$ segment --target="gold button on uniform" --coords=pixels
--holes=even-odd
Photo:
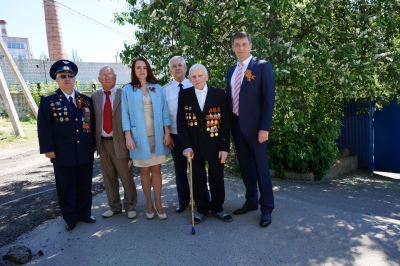
[[[75,121],[78,121],[78,118],[75,118]]]
[[[80,143],[80,141],[77,141],[77,143]]]
[[[79,130],[76,130],[76,132],[79,132]]]

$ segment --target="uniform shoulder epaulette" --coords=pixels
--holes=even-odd
[[[53,92],[49,92],[43,95],[45,97],[51,96],[52,95],[56,95],[56,93],[54,90]]]

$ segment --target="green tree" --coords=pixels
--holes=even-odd
[[[98,89],[99,89],[99,87],[97,81],[94,79],[93,78],[91,83],[92,85],[92,89],[90,90],[94,91]],[[94,88],[93,86],[94,84]]]
[[[77,78],[75,81],[74,89],[78,91],[81,91],[81,87],[80,82]]]
[[[399,79],[400,37],[399,33],[400,23],[400,2],[395,0],[371,0],[367,1],[347,0],[312,0],[308,1],[280,0],[265,1],[261,0],[212,1],[208,0],[136,1],[128,0],[130,11],[115,15],[115,20],[121,24],[133,24],[139,29],[135,34],[137,42],[133,44],[125,44],[125,49],[121,53],[122,62],[129,64],[135,56],[143,55],[153,64],[156,75],[162,75],[161,82],[165,83],[169,77],[167,62],[172,55],[182,55],[188,59],[188,65],[199,62],[205,64],[210,73],[210,83],[225,88],[225,72],[236,61],[231,49],[231,37],[234,32],[241,30],[248,31],[252,36],[253,50],[251,55],[270,61],[274,67],[276,83],[276,103],[269,143],[271,168],[278,170],[283,176],[285,169],[291,169],[301,172],[313,172],[318,177],[322,177],[331,165],[337,152],[335,141],[339,134],[342,102],[352,99],[359,101],[372,101],[379,107],[400,95]]]
[[[72,49],[70,58],[68,55],[67,54],[67,58],[69,58],[69,60],[73,61],[74,62],[82,62],[82,58],[79,57],[78,52],[76,49]]]
[[[47,54],[43,51],[42,51],[39,57],[39,60],[47,60],[48,58]]]

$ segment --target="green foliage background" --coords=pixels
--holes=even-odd
[[[276,83],[276,105],[269,143],[270,168],[278,170],[283,177],[286,169],[292,169],[301,173],[312,172],[318,177],[322,177],[330,167],[337,152],[335,141],[340,131],[341,108],[344,102],[351,99],[359,101],[372,101],[379,109],[391,99],[399,98],[400,20],[400,1],[394,0],[347,1],[343,0],[274,0],[270,1],[256,0],[223,0],[217,1],[205,0],[139,1],[127,0],[129,11],[115,15],[115,22],[122,24],[132,24],[138,28],[135,34],[137,42],[133,44],[125,43],[125,49],[120,55],[124,63],[130,64],[135,57],[142,55],[152,63],[156,74],[162,76],[160,83],[165,83],[169,80],[168,61],[173,55],[182,55],[187,59],[189,68],[193,63],[204,63],[210,74],[210,84],[224,88],[227,69],[234,64],[236,59],[231,49],[231,37],[234,32],[242,30],[248,31],[252,35],[253,56],[270,61],[274,67]]]

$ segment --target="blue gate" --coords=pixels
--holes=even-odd
[[[393,99],[388,106],[384,106],[382,110],[374,112],[374,171],[390,172],[395,173],[400,173],[400,105]]]
[[[350,156],[357,155],[358,157],[358,169],[367,170],[365,171],[373,172],[373,131],[372,116],[373,108],[370,102],[365,103],[361,106],[358,106],[356,102],[354,102],[344,104],[343,109],[344,116],[341,121],[342,125],[340,134],[337,140],[337,145],[339,149],[346,148],[350,151]],[[359,113],[360,108],[364,109],[365,113]]]

